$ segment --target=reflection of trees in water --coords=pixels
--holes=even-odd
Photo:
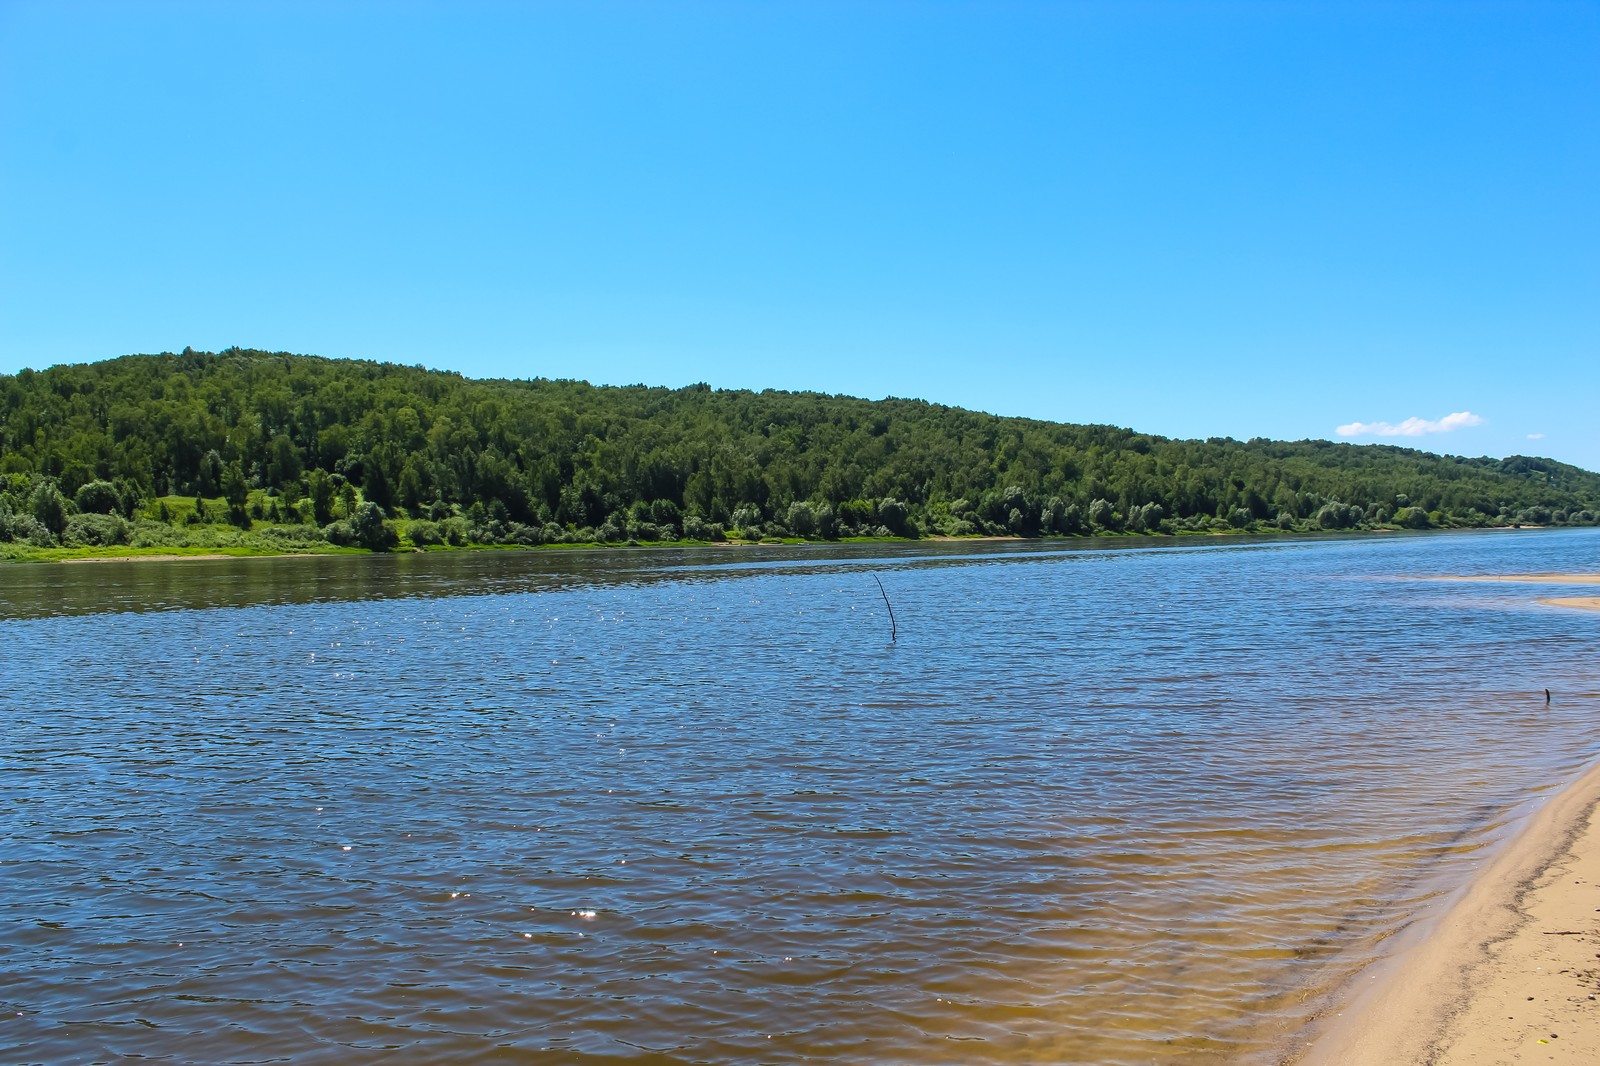
[[[947,542],[671,548],[499,551],[331,555],[209,559],[139,560],[9,565],[0,616],[10,618],[281,604],[483,595],[671,582],[706,583],[784,573],[987,565],[1009,559],[1090,558],[1158,553],[1201,553],[1289,547],[1273,539],[1230,539],[1229,544],[1177,545],[1167,541]],[[863,572],[860,591],[870,599],[876,588]]]

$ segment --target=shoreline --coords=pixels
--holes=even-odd
[[[46,562],[57,562],[65,564],[92,564],[134,562],[161,562],[199,560],[222,560],[242,558],[277,558],[294,557],[294,553],[261,554],[233,554],[222,552],[205,552],[189,554],[165,552],[155,553],[120,555],[72,556],[51,560],[39,560]]]
[[[1197,539],[1247,537],[1276,538],[1315,538],[1325,536],[1363,536],[1407,532],[1392,527],[1361,530],[1221,530],[1139,534],[1120,531],[1105,533],[1027,537],[1015,535],[954,536],[936,533],[917,537],[848,537],[833,541],[790,538],[767,540],[592,542],[529,545],[513,544],[473,544],[460,546],[416,548],[400,547],[387,552],[335,546],[312,546],[286,551],[279,547],[207,547],[186,551],[180,547],[157,545],[143,549],[123,547],[39,548],[0,552],[0,565],[11,564],[208,560],[366,554],[382,555],[440,551],[568,551],[707,547],[728,548],[885,543],[902,544],[1024,542],[1053,543],[1147,539],[1177,543]],[[1576,577],[1545,575],[1418,577],[1414,580],[1449,581],[1547,581],[1551,583],[1600,583],[1600,574]],[[1518,532],[1543,528],[1533,526],[1409,531],[1440,534]]]
[[[1540,1061],[1586,1063],[1600,1060],[1600,906],[1600,763],[1596,761],[1553,797],[1524,815],[1525,823],[1437,915],[1423,916],[1402,934],[1399,949],[1356,975],[1302,1034],[1283,1062],[1301,1066],[1488,1066],[1536,1055]]]

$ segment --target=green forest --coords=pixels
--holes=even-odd
[[[238,349],[209,353],[189,350],[0,375],[0,547],[13,558],[52,549],[228,549],[257,552],[694,541],[946,536],[1073,536],[1592,524],[1600,520],[1600,475],[1547,459],[1442,456],[1400,447],[1307,441],[1173,440],[1110,426],[1057,424],[894,398],[878,401],[802,392],[595,386],[572,380],[477,380],[425,368]]]

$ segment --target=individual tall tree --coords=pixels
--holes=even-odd
[[[65,531],[69,515],[68,503],[54,479],[44,478],[39,481],[31,496],[31,510],[34,517],[49,533],[59,538]]]
[[[251,523],[248,507],[249,488],[240,463],[234,460],[225,467],[222,477],[222,494],[228,506],[228,521],[235,526],[248,529]]]
[[[307,476],[307,495],[311,503],[314,523],[319,526],[325,526],[333,520],[333,507],[335,496],[335,488],[331,477],[326,471],[319,469],[312,469]]]

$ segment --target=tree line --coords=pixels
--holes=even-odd
[[[895,398],[877,401],[807,392],[605,387],[569,380],[478,380],[425,368],[237,349],[208,353],[187,350],[0,375],[0,538],[37,544],[154,543],[194,527],[230,526],[292,541],[386,548],[403,536],[414,544],[596,542],[947,535],[1069,536],[1098,534],[1596,523],[1600,507],[1600,475],[1547,459],[1442,456],[1401,447],[1306,441],[1173,440],[1111,426],[1058,424]]]

